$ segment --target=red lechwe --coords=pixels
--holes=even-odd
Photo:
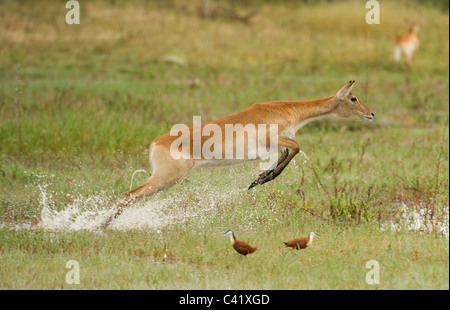
[[[172,152],[174,143],[181,137],[171,132],[158,137],[150,144],[150,160],[153,170],[151,177],[143,184],[126,192],[122,199],[117,203],[117,211],[104,222],[105,227],[122,212],[124,206],[129,205],[137,200],[173,186],[185,176],[191,170],[201,167],[215,167],[235,164],[251,160],[264,158],[259,155],[258,150],[273,149],[281,154],[277,161],[268,169],[263,172],[248,188],[263,184],[276,178],[280,174],[299,151],[299,145],[294,139],[296,132],[307,123],[326,117],[338,117],[359,120],[371,121],[374,117],[374,112],[370,109],[356,96],[352,92],[355,81],[349,81],[336,94],[324,98],[308,100],[263,102],[256,103],[241,111],[198,126],[192,126],[187,128],[190,139],[187,148],[175,148],[183,155],[175,159]],[[201,137],[200,150],[204,150],[209,139],[216,139],[214,145],[221,147],[221,158],[206,158],[202,152],[196,159],[194,137],[196,130],[202,130],[209,126],[213,126],[224,133],[229,125],[253,128],[257,131],[252,134],[245,131],[231,135],[231,142],[226,135],[220,134],[213,137]],[[274,134],[267,127],[275,124],[277,128],[275,139],[269,139]],[[259,139],[259,128],[264,128],[267,132],[264,139]],[[231,153],[236,155],[230,159],[226,155]]]
[[[420,42],[417,36],[417,34],[420,28],[418,22],[411,23],[407,33],[397,36],[395,42],[394,58],[396,62],[400,61],[402,55],[405,55],[407,65],[411,68],[414,54],[418,47]]]

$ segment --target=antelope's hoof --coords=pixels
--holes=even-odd
[[[272,180],[268,177],[275,171],[273,170],[267,170],[262,173],[261,173],[257,179],[251,183],[252,184],[248,187],[248,191],[249,190],[257,185],[263,184],[270,180]]]

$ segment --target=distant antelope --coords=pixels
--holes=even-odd
[[[355,81],[350,81],[341,88],[335,95],[319,99],[292,101],[281,101],[256,103],[239,112],[233,114],[199,126],[192,126],[187,129],[190,137],[188,150],[181,149],[183,157],[174,158],[172,151],[173,145],[180,136],[175,136],[171,132],[158,137],[151,143],[149,155],[153,173],[145,183],[127,192],[117,206],[117,212],[105,221],[104,225],[106,226],[121,213],[124,207],[143,197],[148,196],[172,186],[182,179],[189,171],[201,167],[215,167],[235,164],[255,159],[263,159],[257,149],[266,149],[273,146],[274,153],[281,152],[281,155],[273,166],[264,171],[248,188],[263,184],[274,179],[280,174],[299,151],[299,145],[294,139],[296,133],[301,127],[314,120],[329,116],[371,121],[374,117],[374,113],[357,98],[352,92]],[[258,126],[277,124],[276,143],[268,139],[258,139],[261,135],[248,132],[231,136],[231,140],[222,134],[214,136],[217,147],[221,148],[226,159],[206,158],[203,153],[195,160],[195,145],[194,141],[195,131],[213,126],[219,130],[226,131],[229,124],[253,127],[257,131],[262,127]],[[203,136],[199,145],[204,148],[210,142]],[[225,155],[230,153],[235,155],[235,159],[227,159]],[[244,148],[236,147],[244,143]]]
[[[412,62],[415,50],[418,48],[420,42],[417,36],[418,30],[419,32],[420,27],[418,22],[412,22],[409,27],[408,32],[402,35],[398,35],[396,38],[395,43],[394,58],[397,63],[403,54],[405,55],[407,65],[411,68],[412,66]]]

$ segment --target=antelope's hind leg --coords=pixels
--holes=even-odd
[[[101,227],[106,227],[123,212],[123,208],[132,204],[144,197],[149,196],[168,188],[174,185],[184,177],[193,166],[192,160],[174,159],[170,156],[169,150],[157,148],[152,156],[153,173],[147,181],[141,185],[125,193],[123,197],[116,205],[116,212],[105,220]]]

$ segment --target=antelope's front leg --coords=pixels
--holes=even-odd
[[[277,162],[277,166],[273,169],[270,169],[261,174],[249,187],[248,190],[255,186],[260,184],[261,185],[276,178],[284,169],[289,163],[296,154],[300,151],[298,143],[294,140],[290,138],[283,136],[279,136],[278,141],[279,146],[285,148],[285,151]],[[288,148],[292,149],[292,153],[289,153]]]
[[[271,174],[267,175],[267,177],[260,183],[261,185],[274,179],[282,173],[282,172],[292,159],[299,151],[299,149],[294,149],[292,153],[290,153],[288,157],[279,165],[275,168]]]
[[[263,184],[265,183],[268,176],[273,173],[276,169],[287,157],[289,153],[289,151],[286,147],[286,149],[282,150],[281,155],[273,166],[261,173],[256,180],[254,180],[248,188],[248,190],[259,184]]]

